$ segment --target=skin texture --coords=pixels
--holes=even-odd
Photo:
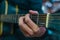
[[[45,27],[38,27],[38,25],[37,25],[31,20],[29,16],[31,15],[29,13],[33,14],[38,14],[38,12],[37,11],[29,10],[29,11],[30,12],[24,16],[20,17],[19,20],[19,26],[21,30],[24,35],[24,36],[29,37],[41,37],[45,32],[46,31]]]

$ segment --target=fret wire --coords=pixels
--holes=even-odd
[[[18,16],[16,14],[16,23],[18,23]]]
[[[16,14],[15,17],[15,23],[19,22],[17,21],[18,19],[17,20],[18,16]]]
[[[33,22],[35,22],[37,25],[37,19],[38,21],[37,17],[38,18],[37,14],[31,16],[33,17],[31,18]]]
[[[47,13],[46,20],[46,28],[48,28],[49,19],[50,15],[50,13]]]
[[[37,25],[39,21],[39,15],[38,13],[37,20]]]
[[[16,21],[17,16],[13,16],[14,19],[12,20],[16,20],[14,21],[16,24]]]
[[[15,24],[17,20],[17,15],[13,17],[15,18]]]
[[[16,19],[16,23],[18,23],[18,16],[16,15],[17,16]]]

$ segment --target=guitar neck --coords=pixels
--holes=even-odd
[[[19,16],[20,17],[26,15],[24,14],[19,14],[17,15],[11,14],[7,15],[0,15],[1,16],[0,21],[4,22],[13,23],[18,23]],[[37,24],[42,24],[46,22],[45,19],[46,21],[46,14],[41,14],[35,15],[37,14],[33,15],[30,15],[30,18]],[[37,22],[41,21],[40,22],[40,23]]]
[[[11,14],[7,15],[0,15],[1,16],[0,21],[4,22],[13,23],[18,23],[19,16],[20,17],[26,15],[24,14],[19,14],[17,15]],[[45,26],[46,22],[46,14],[37,14],[39,15],[33,14],[35,15],[30,15],[30,18],[38,25],[44,24]],[[59,20],[60,14],[60,13],[56,14],[50,14],[50,19],[53,19],[51,20],[58,18]]]
[[[1,15],[0,21],[4,22],[13,23],[18,23],[18,19],[20,16],[24,16],[22,15],[17,15],[11,14],[9,15]]]

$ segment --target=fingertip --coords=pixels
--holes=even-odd
[[[33,12],[33,10],[29,10],[30,15],[31,14],[35,14]]]
[[[30,14],[26,14],[25,17],[26,18],[30,16]]]
[[[32,11],[34,10],[29,10],[29,12]]]
[[[29,10],[29,13],[32,14],[38,14],[38,11]]]

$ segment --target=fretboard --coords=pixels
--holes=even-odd
[[[0,21],[4,22],[13,23],[18,23],[19,16],[20,17],[26,15],[24,14],[19,14],[17,15],[11,14],[7,15],[0,15],[1,16]],[[48,14],[41,14],[35,15],[37,14],[33,15],[30,15],[30,17],[35,23],[39,25],[43,25],[44,24],[45,26],[46,22],[46,15]],[[57,20],[58,21],[59,20],[60,22],[60,14],[59,13],[57,14],[50,14],[50,21],[53,20]],[[51,23],[52,23],[52,22],[51,21]],[[54,22],[53,21],[53,23],[54,23]]]

